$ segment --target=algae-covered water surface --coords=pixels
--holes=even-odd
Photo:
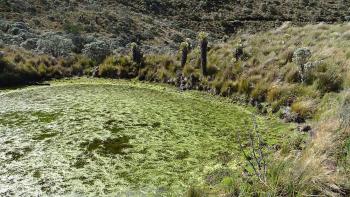
[[[170,196],[179,196],[191,185],[200,185],[204,183],[206,175],[224,164],[234,171],[242,160],[236,138],[239,133],[243,133],[252,126],[252,116],[253,110],[230,103],[227,100],[194,91],[180,92],[173,87],[135,82],[81,79],[53,82],[51,86],[35,86],[0,92],[0,195],[22,195],[26,196],[49,195],[102,195],[145,194],[149,195],[156,194]],[[286,130],[287,126],[277,121],[258,116],[257,121],[261,129],[268,132],[262,134],[271,143],[281,140]]]

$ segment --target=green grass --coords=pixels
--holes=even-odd
[[[0,192],[11,192],[28,195],[35,194],[55,195],[74,194],[104,195],[132,193],[139,196],[144,192],[150,195],[179,196],[185,193],[190,186],[204,186],[209,183],[208,177],[215,176],[215,182],[220,183],[227,173],[222,176],[214,173],[223,171],[234,172],[245,164],[237,143],[237,135],[246,135],[246,130],[252,127],[252,115],[256,113],[254,109],[233,104],[227,99],[213,96],[196,91],[180,92],[169,86],[118,80],[88,79],[53,81],[51,87],[29,87],[0,92],[0,139],[1,143],[0,160]],[[270,145],[279,144],[287,137],[292,126],[280,122],[272,117],[257,116],[257,121],[264,137]]]

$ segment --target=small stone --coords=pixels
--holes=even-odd
[[[280,117],[282,119],[286,122],[288,123],[291,122],[295,122],[300,124],[301,123],[305,123],[305,119],[298,114],[293,112],[292,112],[290,107],[285,107],[282,111]]]
[[[4,51],[0,51],[0,58],[3,58],[5,56],[5,52]]]
[[[309,125],[302,125],[298,127],[298,130],[301,132],[305,132],[303,133],[310,132],[312,129],[310,125]]]
[[[99,68],[97,65],[95,68],[94,66],[92,73],[92,77],[98,77],[99,75]]]

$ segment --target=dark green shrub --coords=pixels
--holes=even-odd
[[[83,27],[81,25],[72,23],[70,22],[68,22],[64,24],[63,27],[64,31],[66,31],[68,33],[76,34],[80,34],[80,33],[83,29]]]

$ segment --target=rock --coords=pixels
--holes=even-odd
[[[92,77],[99,77],[99,66],[95,66],[97,67],[94,67],[92,73]]]
[[[3,58],[4,57],[6,53],[4,51],[0,51],[0,58]]]
[[[274,31],[272,32],[278,34],[283,32],[290,27],[291,27],[292,23],[289,21],[284,22],[280,27],[279,27]]]
[[[186,90],[191,89],[191,84],[190,86],[189,80],[188,78],[183,76],[184,75],[181,75],[179,83],[180,83],[179,88],[179,89],[183,91]]]
[[[312,129],[310,125],[301,125],[297,127],[299,128],[297,129],[301,132],[307,133],[305,132],[310,132]]]
[[[98,41],[94,42],[84,45],[84,49],[82,50],[83,54],[90,58],[95,60],[98,62],[102,62],[111,52],[109,46],[106,42],[102,41]]]
[[[285,122],[289,122],[304,123],[305,121],[305,119],[296,113],[292,112],[290,107],[285,107],[285,108],[281,110],[280,118],[284,120]]]

